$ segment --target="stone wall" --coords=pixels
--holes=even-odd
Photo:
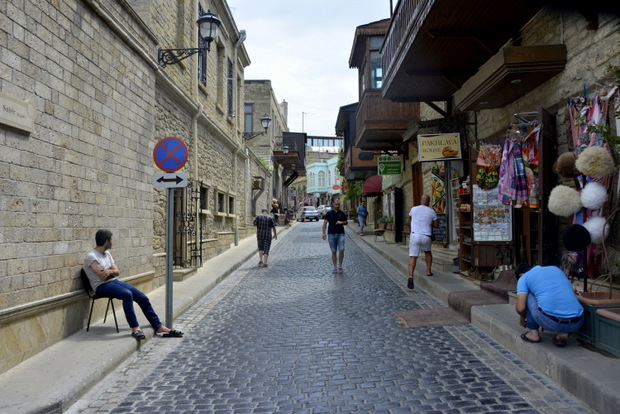
[[[0,126],[0,194],[0,361],[0,373],[84,326],[89,302],[82,289],[79,272],[85,253],[95,246],[94,237],[97,228],[111,228],[114,233],[114,256],[124,275],[145,275],[152,271],[153,205],[152,173],[154,85],[153,68],[131,47],[119,38],[118,31],[99,15],[103,8],[132,29],[126,35],[143,41],[149,48],[154,46],[149,34],[139,32],[140,23],[117,1],[91,3],[75,0],[43,2],[42,1],[1,1],[0,12],[7,23],[1,29],[0,85],[3,93],[17,99],[32,101],[36,109],[35,130],[29,134]]]
[[[212,46],[213,58],[209,54],[207,86],[196,86],[196,61],[192,58],[163,69],[157,66],[157,47],[194,47],[196,32],[196,2],[188,0],[141,1],[137,0],[9,0],[0,2],[0,13],[6,23],[0,26],[0,89],[5,97],[32,102],[36,108],[34,132],[27,134],[0,124],[0,373],[6,370],[85,326],[91,301],[84,293],[79,274],[84,255],[94,246],[94,233],[101,227],[114,231],[114,246],[111,251],[121,271],[121,277],[146,292],[164,284],[166,191],[153,189],[153,174],[160,173],[153,161],[154,144],[169,135],[182,139],[188,147],[188,162],[181,172],[186,172],[191,180],[204,182],[212,206],[219,193],[225,194],[226,211],[199,213],[204,226],[203,261],[231,247],[238,239],[254,234],[248,225],[250,180],[252,174],[268,175],[260,163],[243,149],[236,116],[243,101],[243,69],[250,62],[243,46],[235,47],[238,37],[228,6],[222,1],[210,1],[208,6],[223,20],[223,32]],[[229,60],[235,64],[235,107],[232,114],[227,110],[226,77]],[[103,317],[105,304],[96,305],[93,320]]]

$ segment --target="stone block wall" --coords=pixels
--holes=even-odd
[[[94,234],[98,228],[110,228],[114,233],[113,255],[123,278],[147,292],[164,284],[165,191],[153,189],[152,175],[159,172],[152,159],[155,142],[172,135],[185,141],[190,154],[183,170],[194,180],[202,180],[232,199],[234,214],[215,215],[206,223],[205,260],[231,247],[236,239],[235,226],[241,226],[240,238],[254,233],[246,226],[250,168],[259,171],[262,167],[242,149],[237,121],[216,98],[227,82],[224,70],[229,59],[236,63],[236,102],[243,102],[242,89],[243,66],[250,63],[244,48],[234,49],[237,34],[228,7],[224,1],[210,1],[208,6],[221,17],[226,28],[214,47],[221,58],[208,60],[208,87],[196,87],[195,59],[162,69],[157,66],[157,47],[193,47],[196,30],[196,2],[188,0],[166,0],[155,2],[136,0],[9,0],[0,2],[0,92],[10,98],[32,102],[36,108],[34,132],[21,132],[0,123],[0,373],[85,326],[90,302],[82,287],[79,272],[85,253],[94,247]],[[94,321],[103,315],[103,306],[95,306]]]
[[[86,252],[95,246],[94,235],[98,228],[110,228],[114,233],[114,256],[124,275],[144,274],[152,270],[153,204],[152,173],[154,83],[153,70],[115,31],[99,14],[103,8],[129,26],[140,27],[120,2],[92,2],[75,0],[43,2],[42,1],[1,1],[0,10],[4,23],[0,29],[0,65],[2,93],[17,99],[32,101],[36,109],[35,130],[29,134],[0,126],[0,252],[0,373],[85,325],[88,304],[79,279],[79,270]],[[152,43],[146,35],[140,37],[152,48]]]

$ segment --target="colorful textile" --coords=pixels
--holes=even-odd
[[[492,145],[484,144],[480,146],[477,161],[478,166],[485,167],[499,167],[501,162],[502,150],[500,145]]]

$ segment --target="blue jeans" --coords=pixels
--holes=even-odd
[[[345,243],[345,235],[344,233],[341,233],[337,234],[328,234],[328,240],[331,251],[333,253],[337,252],[338,250],[343,251],[344,251]]]
[[[134,309],[133,301],[139,305],[147,319],[155,331],[163,325],[154,310],[147,296],[129,283],[117,279],[113,279],[108,282],[102,284],[97,287],[97,294],[105,294],[122,301],[125,315],[128,323],[131,328],[139,327],[139,324]]]
[[[537,330],[541,327],[552,332],[569,333],[578,331],[584,323],[584,318],[582,317],[574,322],[568,322],[567,320],[561,321],[554,320],[541,312],[535,296],[530,293],[527,297],[526,320],[527,328],[531,330]]]

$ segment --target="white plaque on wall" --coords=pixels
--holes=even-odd
[[[32,101],[19,99],[0,92],[0,124],[9,126],[19,130],[24,131],[29,133],[33,132],[36,112],[36,107]]]

